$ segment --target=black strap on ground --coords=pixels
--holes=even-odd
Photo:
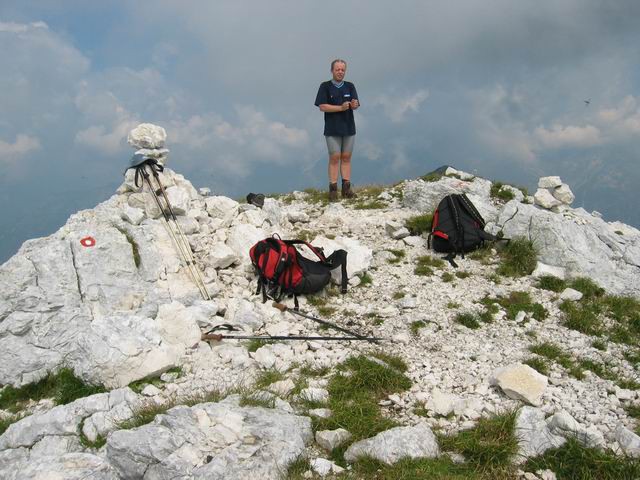
[[[328,327],[356,337],[363,340],[367,339],[375,343],[377,340],[370,337],[366,337],[359,334],[348,329],[339,326],[333,323],[312,316],[299,311],[299,310],[290,309],[285,305],[277,302],[273,302],[272,306],[284,312],[288,311],[293,314],[316,322],[320,324]]]

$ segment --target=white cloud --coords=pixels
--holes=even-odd
[[[362,154],[366,158],[373,161],[379,160],[382,156],[384,152],[382,148],[378,145],[370,141],[366,140],[361,145],[356,147],[358,152]]]
[[[421,104],[428,98],[429,94],[427,90],[422,89],[412,94],[402,96],[398,95],[385,95],[378,97],[378,99],[374,101],[374,104],[381,105],[385,112],[392,122],[397,123],[401,122],[405,119],[405,115],[409,112],[418,112]]]
[[[0,32],[13,33],[15,34],[24,33],[34,29],[41,29],[48,30],[47,24],[42,21],[26,24],[11,22],[0,22]]]
[[[620,103],[618,107],[602,109],[598,113],[598,118],[606,125],[610,137],[617,139],[637,138],[640,133],[640,103],[633,95],[627,95]]]
[[[32,152],[41,148],[40,142],[38,138],[23,134],[19,134],[14,142],[12,143],[0,140],[0,160],[9,163],[18,159]]]
[[[570,147],[573,148],[586,148],[602,144],[603,141],[600,130],[595,126],[589,125],[583,127],[577,126],[554,124],[551,129],[540,126],[535,129],[534,134],[535,138],[539,143],[542,148],[554,149]]]

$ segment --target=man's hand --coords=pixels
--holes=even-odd
[[[355,99],[350,102],[350,108],[354,110],[358,108],[359,106],[359,101],[356,99]]]
[[[351,104],[351,102],[347,101],[342,104],[342,111],[345,111],[349,109]]]

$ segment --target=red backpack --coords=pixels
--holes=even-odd
[[[341,266],[341,292],[346,293],[347,289],[347,251],[338,249],[326,258],[322,249],[302,240],[282,240],[276,233],[274,235],[258,242],[249,250],[250,257],[258,276],[258,288],[255,294],[263,292],[263,302],[270,298],[278,302],[284,295],[293,295],[296,307],[298,306],[297,295],[314,293],[323,289],[329,282],[331,278],[331,270]],[[306,245],[320,260],[314,261],[302,256],[295,245]]]

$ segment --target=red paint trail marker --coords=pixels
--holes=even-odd
[[[81,239],[80,242],[83,247],[91,247],[95,246],[96,242],[96,241],[93,237],[89,236],[88,236]]]

